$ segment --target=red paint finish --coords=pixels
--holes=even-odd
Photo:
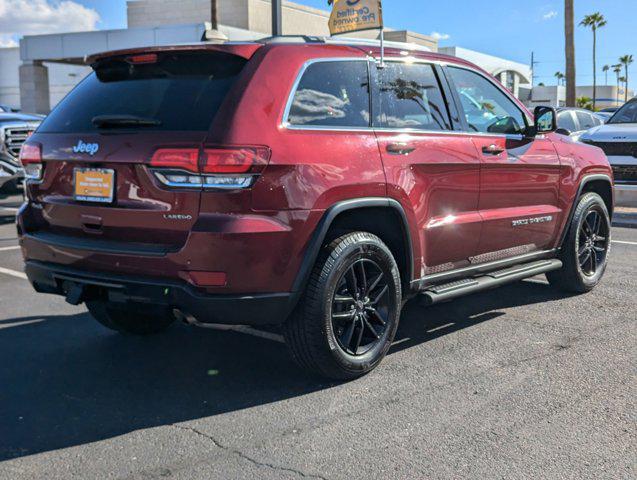
[[[485,135],[472,137],[481,162],[481,183],[479,209],[483,219],[483,228],[477,254],[481,254],[498,251],[525,245],[534,245],[538,250],[549,247],[555,236],[563,211],[558,207],[560,171],[561,167],[559,158],[552,142],[543,136],[522,140]],[[545,216],[548,221],[526,225],[514,225],[515,221],[537,218]]]
[[[460,132],[426,133],[363,130],[293,130],[282,125],[286,102],[305,61],[318,58],[364,58],[378,54],[377,49],[321,44],[246,45],[173,47],[173,51],[210,49],[238,54],[249,60],[218,112],[209,132],[190,132],[75,134],[34,134],[29,142],[42,145],[44,181],[27,183],[28,204],[19,213],[20,240],[25,259],[70,267],[83,271],[143,276],[199,284],[203,292],[228,294],[290,292],[314,234],[326,210],[339,202],[366,197],[384,197],[397,200],[404,210],[413,249],[414,279],[440,270],[464,265],[476,255],[532,244],[538,249],[556,247],[583,177],[596,172],[610,175],[610,167],[600,150],[553,135],[518,141]],[[222,191],[166,187],[151,172],[150,161],[157,149],[231,149],[244,146],[269,149],[269,163],[260,162],[255,183],[250,188]],[[107,205],[93,204],[73,200],[73,170],[81,166],[115,170],[115,203]],[[83,241],[83,248],[53,246],[33,237],[44,234]],[[71,148],[80,140],[101,145],[95,156],[74,154]],[[551,215],[553,221],[513,228],[513,220]],[[434,54],[419,54],[420,59],[470,65],[462,60]],[[110,253],[90,245],[128,245],[129,253]],[[154,257],[143,252],[148,245],[164,247],[166,254]],[[126,50],[117,55],[139,55],[163,48]],[[494,144],[502,149],[502,154],[484,155],[481,149]],[[387,55],[400,56],[398,50],[387,49]],[[408,146],[406,154],[395,146]]]
[[[477,249],[481,228],[481,222],[478,213],[480,163],[470,138],[464,135],[430,134],[402,134],[377,131],[378,140],[387,177],[388,196],[399,201],[412,218],[416,227],[413,236],[417,272],[423,276],[429,268],[466,259],[473,255]],[[391,153],[392,147],[398,145],[412,152],[405,154]]]

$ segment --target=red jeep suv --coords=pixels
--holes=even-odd
[[[22,149],[28,200],[18,213],[18,232],[29,279],[38,292],[62,295],[72,304],[85,303],[96,320],[115,331],[142,334],[160,332],[178,318],[193,323],[281,325],[295,360],[309,370],[335,379],[349,379],[370,371],[382,360],[393,340],[404,301],[417,293],[430,305],[546,272],[552,285],[574,292],[587,292],[599,282],[607,265],[613,199],[611,170],[603,151],[556,134],[556,112],[539,106],[533,117],[502,85],[476,66],[459,59],[406,46],[390,45],[381,64],[377,43],[309,38],[279,39],[250,43],[205,44],[118,51],[90,57],[93,70],[50,114]]]

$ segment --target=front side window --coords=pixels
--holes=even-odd
[[[287,120],[290,125],[303,126],[344,127],[369,127],[370,120],[368,67],[366,61],[326,61],[310,64],[302,77],[293,98]]]
[[[618,110],[608,123],[616,124],[621,123],[637,123],[637,101],[631,101]]]
[[[522,134],[527,127],[525,115],[504,93],[491,82],[477,73],[461,68],[449,67],[448,71],[452,79],[460,99],[466,121],[471,131],[483,133],[504,134]]]
[[[450,130],[450,123],[445,103],[435,74],[432,66],[425,64],[387,63],[379,72],[379,93],[380,113],[375,117],[374,125],[383,128],[405,128],[425,130]]]

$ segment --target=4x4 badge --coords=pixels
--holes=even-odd
[[[513,227],[528,225],[544,223],[553,222],[553,218],[552,214],[547,216],[537,217],[534,218],[520,219],[513,220],[512,223]]]
[[[99,143],[86,143],[81,140],[79,140],[78,144],[72,148],[74,153],[87,153],[93,157],[99,150]]]

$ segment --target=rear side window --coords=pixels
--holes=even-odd
[[[382,128],[407,128],[427,130],[450,130],[450,124],[445,103],[439,85],[437,78],[431,65],[421,64],[387,63],[383,69],[379,70],[379,84],[380,114],[376,116],[375,125]]]
[[[310,64],[303,75],[293,97],[287,120],[290,125],[303,126],[344,127],[368,127],[370,122],[368,66],[366,61],[327,61]]]
[[[576,114],[581,130],[593,128],[593,127],[599,125],[597,124],[593,115],[583,112],[577,111]]]
[[[113,128],[131,130],[156,131],[205,131],[209,129],[213,119],[227,93],[246,63],[244,58],[222,53],[159,53],[155,63],[132,64],[125,58],[108,59],[97,65],[92,73],[65,98],[44,121],[39,130],[44,133],[57,133],[94,132]],[[123,118],[143,119],[137,126],[132,122],[96,122],[96,118]]]

